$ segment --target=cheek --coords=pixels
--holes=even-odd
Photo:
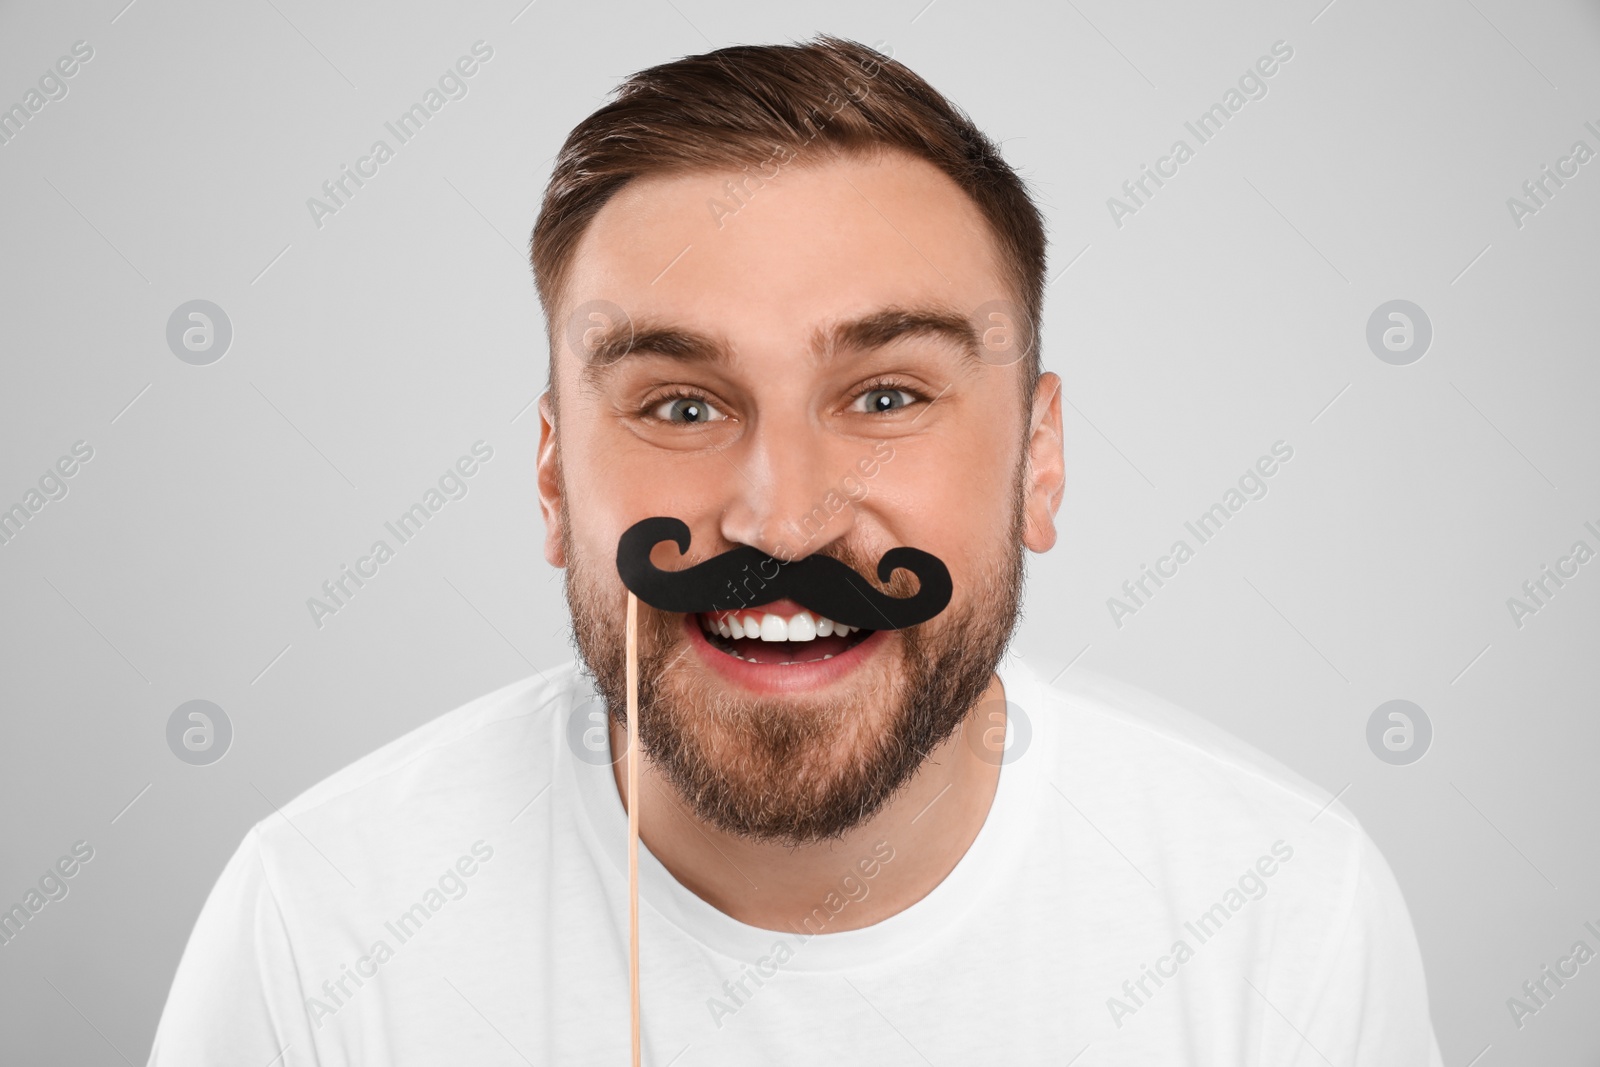
[[[934,434],[915,444],[897,444],[895,458],[881,469],[866,504],[888,531],[886,541],[930,551],[946,563],[959,587],[962,577],[991,567],[1012,535],[1010,520],[1014,506],[1017,454],[1014,446],[1007,449],[999,440]]]
[[[982,526],[995,523],[1012,497],[1023,432],[1023,414],[1010,389],[985,389],[945,417],[938,429],[937,437],[923,458],[918,474],[929,486],[928,491],[945,502],[952,521],[968,519]]]

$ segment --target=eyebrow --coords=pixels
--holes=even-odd
[[[889,308],[815,332],[810,346],[825,359],[835,358],[839,352],[849,350],[871,350],[883,347],[903,338],[924,337],[948,341],[963,349],[963,355],[974,361],[981,361],[980,337],[967,317],[951,309],[941,307]]]
[[[968,318],[951,308],[931,306],[906,308],[891,307],[813,331],[809,347],[812,354],[825,361],[835,359],[843,352],[876,350],[906,338],[921,337],[944,340],[960,348],[965,359],[981,363],[980,337]],[[603,334],[583,366],[584,377],[592,379],[632,355],[652,355],[686,363],[700,363],[726,367],[735,362],[735,353],[723,340],[689,329],[655,321],[624,322]]]

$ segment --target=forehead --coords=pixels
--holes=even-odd
[[[986,301],[1009,296],[992,232],[978,207],[951,179],[927,162],[898,152],[806,162],[757,161],[744,170],[706,170],[641,178],[624,187],[597,214],[577,246],[562,299],[567,310],[596,299],[610,301],[635,317],[671,320],[734,339],[781,338],[787,342],[810,335],[817,323],[898,306],[940,305],[971,310]]]

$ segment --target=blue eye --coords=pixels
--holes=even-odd
[[[701,397],[679,397],[664,402],[655,409],[654,416],[665,421],[680,424],[699,424],[726,418]]]
[[[904,390],[888,388],[879,388],[866,391],[858,397],[855,406],[856,410],[871,413],[883,413],[899,409],[910,405],[914,398]]]

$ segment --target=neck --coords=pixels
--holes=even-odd
[[[650,851],[682,885],[719,910],[744,924],[772,930],[830,932],[867,927],[902,911],[924,897],[950,873],[973,842],[988,815],[998,783],[1001,751],[993,746],[974,749],[971,739],[991,736],[1005,724],[973,721],[980,709],[1004,708],[1004,689],[997,676],[954,734],[928,756],[913,778],[870,819],[836,840],[798,847],[753,841],[731,835],[698,817],[648,756],[640,765],[640,837]],[[629,805],[625,758],[612,764],[618,791],[625,807]],[[610,733],[613,754],[626,749],[626,728],[613,721]]]

